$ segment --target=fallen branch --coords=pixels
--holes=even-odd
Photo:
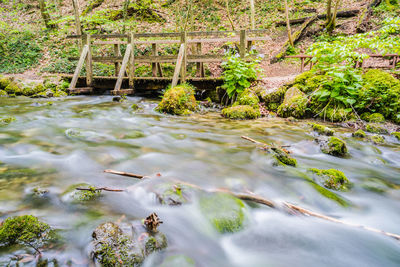
[[[108,169],[103,171],[106,173],[109,173],[122,176],[126,176],[135,178],[142,179],[146,177],[146,176],[130,173],[118,171]]]
[[[358,228],[366,230],[371,232],[383,234],[384,235],[395,239],[400,241],[400,235],[388,232],[378,229],[362,225],[350,223],[328,216],[315,212],[305,209],[296,205],[291,204],[287,202],[282,202],[283,206],[292,214],[299,214],[310,216],[332,222],[344,225]],[[231,195],[239,199],[256,203],[264,205],[275,209],[279,209],[280,205],[279,205],[273,201],[252,193],[251,191],[247,194],[241,193],[237,193],[233,192],[228,189],[222,189],[206,190],[196,185],[192,184],[182,181],[178,180],[174,180],[174,182],[178,183],[199,189],[209,192],[215,192],[226,193]],[[130,177],[135,177],[141,175],[137,175],[130,173],[114,171],[109,173]],[[254,140],[249,138],[257,143],[264,144]],[[104,190],[104,188],[100,188],[98,189]],[[141,176],[143,177],[149,177],[147,176]],[[83,190],[89,190],[88,188]],[[124,191],[121,190],[117,192]],[[247,140],[249,139],[243,138]]]
[[[298,31],[297,31],[292,35],[293,41],[294,44],[299,41],[303,33],[307,28],[309,26],[316,20],[317,20],[318,16],[316,14],[315,16],[308,18],[302,25]],[[280,59],[284,58],[285,55],[287,50],[290,45],[290,41],[288,40],[287,40],[277,54],[273,57],[270,59],[271,64],[278,62]]]
[[[76,188],[76,190],[83,191],[100,191],[117,192],[124,192],[124,189],[113,189],[105,187],[102,187],[98,188]]]
[[[289,145],[285,146],[283,146],[275,147],[275,146],[260,142],[253,139],[249,137],[245,136],[241,136],[241,138],[256,144],[262,146],[262,149],[266,150],[279,148],[283,150],[285,152],[289,154],[290,154],[290,151],[286,150],[285,147],[290,147]]]
[[[357,9],[353,9],[353,10],[340,11],[337,13],[337,17],[344,18],[353,17],[357,16],[360,12],[361,11]],[[311,17],[307,17],[296,19],[290,20],[290,23],[291,25],[304,23],[305,22],[311,18],[313,18],[313,16],[309,16]],[[318,20],[325,19],[326,19],[327,15],[325,14],[321,14],[316,16]],[[286,21],[280,21],[275,23],[276,26],[284,26],[286,25]]]
[[[381,4],[382,0],[372,0],[371,3],[364,8],[360,15],[359,20],[356,27],[356,31],[359,33],[361,33],[366,32],[368,27],[368,23],[372,15],[373,11],[372,9],[375,7],[379,6]]]

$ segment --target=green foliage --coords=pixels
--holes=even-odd
[[[7,218],[3,223],[0,228],[0,246],[6,246],[21,245],[31,247],[37,250],[50,242],[55,240],[56,235],[49,225],[40,221],[36,217],[29,215],[22,215],[24,216],[11,217]]]
[[[324,182],[324,186],[327,188],[335,190],[346,191],[349,189],[350,183],[348,179],[343,172],[339,171],[335,169],[322,170],[314,168],[313,167],[310,171],[321,177],[325,179]]]
[[[218,232],[223,233],[230,233],[239,231],[244,228],[244,224],[246,217],[246,208],[244,204],[241,200],[234,197],[230,195],[221,193],[211,194],[201,198],[200,201],[200,210],[209,221],[215,228]]]
[[[229,107],[222,110],[222,116],[226,118],[237,120],[254,119],[258,118],[261,116],[259,110],[255,109],[251,106],[247,105],[237,105],[235,106]]]
[[[36,37],[32,31],[26,30],[18,30],[12,29],[7,26],[2,26],[4,25],[0,23],[0,73],[18,73],[23,72],[37,64],[39,60],[42,55],[40,47],[36,41]]]
[[[185,115],[189,114],[197,109],[197,105],[196,100],[194,94],[194,89],[191,85],[183,84],[184,85],[179,85],[175,87],[168,89],[165,93],[162,100],[159,104],[156,109],[158,112],[167,113],[175,115]]]
[[[247,88],[251,87],[251,82],[256,80],[260,71],[259,64],[260,60],[256,58],[249,61],[247,61],[242,58],[234,51],[228,50],[225,55],[225,60],[221,65],[224,70],[223,73],[224,85],[223,83],[222,88],[226,90],[227,94],[230,99],[234,99],[238,95],[239,95]]]

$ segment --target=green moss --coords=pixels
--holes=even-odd
[[[131,109],[135,111],[137,111],[139,109],[139,105],[135,103],[131,105]]]
[[[15,117],[0,117],[0,126],[4,126],[9,124],[14,121],[16,121]]]
[[[349,120],[355,118],[354,114],[350,111],[347,110],[343,108],[333,108],[329,107],[324,111],[319,114],[319,117],[322,119],[327,120],[333,122],[341,122]]]
[[[235,104],[233,105],[247,105],[251,106],[256,109],[258,108],[259,99],[257,95],[249,89],[246,89],[239,95]]]
[[[285,97],[283,103],[279,106],[277,111],[278,115],[285,118],[290,117],[300,118],[304,118],[308,100],[306,96],[299,89],[295,87],[291,87],[285,94]]]
[[[344,173],[335,169],[322,170],[320,169],[313,168],[309,170],[322,178],[324,178],[324,186],[327,188],[335,190],[345,191],[349,189],[350,183],[348,179],[344,174]]]
[[[400,132],[393,132],[390,134],[398,139],[396,140],[399,140],[400,142]]]
[[[105,0],[94,0],[90,1],[86,7],[82,12],[82,16],[84,16],[88,13],[92,11],[94,9],[100,6],[104,1]]]
[[[216,194],[211,194],[201,198],[200,201],[200,209],[203,214],[215,228],[218,232],[223,233],[229,233],[236,232],[244,228],[244,222],[246,218],[246,208],[244,204],[241,200],[234,197],[230,195],[221,193]]]
[[[278,108],[280,105],[280,103],[275,103],[269,102],[271,103],[266,103],[265,108],[266,106],[266,109],[270,111],[277,112]]]
[[[368,121],[371,122],[376,123],[380,123],[385,122],[385,118],[382,114],[378,113],[374,113],[370,115],[369,114]]]
[[[167,205],[180,205],[186,203],[187,203],[187,198],[186,193],[189,189],[187,186],[179,184],[164,183],[154,186],[153,189],[157,196],[158,201],[162,204]]]
[[[342,140],[336,137],[330,137],[328,141],[329,142],[322,142],[321,144],[321,148],[322,152],[331,155],[341,157],[347,155],[348,151],[346,143]]]
[[[383,136],[379,135],[374,135],[370,136],[367,138],[375,144],[384,144],[385,142],[385,138]]]
[[[222,110],[222,116],[226,118],[238,120],[253,119],[259,118],[261,116],[259,110],[257,110],[250,106],[246,105],[239,105],[237,106],[233,106]]]
[[[309,93],[313,92],[319,88],[327,81],[327,77],[324,75],[317,74],[312,71],[307,71],[297,76],[295,80],[294,79],[294,84],[303,92],[308,94]]]
[[[314,131],[322,135],[333,136],[335,132],[335,131],[325,126],[318,124],[314,123],[310,123],[310,124],[312,127],[313,131]]]
[[[183,84],[167,90],[164,95],[162,100],[156,109],[159,112],[172,114],[177,115],[185,115],[189,114],[197,109],[197,104],[196,100],[194,96],[194,90],[192,86],[185,84]]]
[[[22,90],[18,85],[17,83],[13,82],[11,82],[7,87],[6,86],[4,90],[9,94],[21,95],[22,94]]]
[[[101,196],[101,191],[97,190],[96,189],[96,188],[86,183],[82,183],[78,184],[74,184],[70,186],[62,193],[62,197],[64,201],[79,202],[84,202],[91,201],[95,200]],[[76,188],[86,188],[90,190],[76,190]]]
[[[388,132],[387,130],[378,124],[371,123],[366,125],[366,131],[368,132],[380,134],[387,134]]]
[[[0,246],[6,246],[21,245],[38,249],[51,242],[56,240],[56,235],[49,225],[40,221],[36,217],[29,215],[22,215],[24,216],[11,217],[7,218],[2,224],[0,228]]]
[[[3,90],[0,90],[0,97],[8,96],[7,92]]]
[[[286,86],[284,86],[277,89],[264,89],[264,90],[260,92],[261,99],[267,104],[272,103],[280,103],[283,101],[285,94],[288,89],[288,87]]]
[[[360,129],[355,132],[353,133],[352,134],[353,137],[364,138],[366,137],[366,133],[362,130]]]
[[[295,167],[297,166],[297,160],[293,158],[287,153],[283,150],[278,148],[274,148],[273,150],[274,158],[280,163],[284,165],[287,165]]]
[[[12,83],[12,80],[9,78],[5,77],[1,77],[0,80],[0,89],[5,89],[8,85]]]

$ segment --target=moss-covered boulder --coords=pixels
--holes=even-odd
[[[377,123],[381,123],[385,122],[385,118],[382,114],[378,113],[374,113],[368,116],[368,121],[370,122]]]
[[[363,76],[363,87],[360,91],[359,97],[360,101],[360,106],[364,107],[368,107],[370,111],[382,114],[385,118],[390,119],[394,121],[398,121],[397,115],[400,111],[400,81],[392,76],[392,75],[382,70],[377,69],[373,69],[366,72]]]
[[[160,204],[173,206],[177,205],[181,205],[188,202],[190,198],[190,191],[194,189],[193,188],[189,188],[188,186],[180,184],[170,183],[163,183],[152,186],[152,191],[156,194],[157,200],[158,200]]]
[[[327,140],[319,140],[320,144],[321,150],[323,153],[339,157],[343,157],[347,155],[348,151],[346,143],[342,140],[336,137],[331,137]]]
[[[335,132],[335,131],[327,127],[319,124],[313,123],[308,124],[312,127],[313,131],[314,131],[322,135],[331,136],[333,136]]]
[[[388,130],[381,126],[381,125],[373,123],[371,123],[366,125],[366,131],[369,132],[379,134],[387,134],[388,132]]]
[[[0,247],[7,247],[15,245],[20,245],[38,250],[40,248],[53,242],[57,240],[57,235],[55,231],[47,224],[40,221],[37,217],[30,215],[22,215],[24,216],[11,217],[7,218],[0,226]]]
[[[11,78],[5,77],[0,76],[0,89],[4,90],[8,85],[12,83],[13,80]]]
[[[301,91],[308,94],[313,92],[322,86],[327,80],[327,76],[316,73],[313,71],[308,71],[299,75],[295,78],[294,83]]]
[[[400,141],[400,132],[392,132],[391,135],[395,137],[396,138],[398,138],[396,139]]]
[[[61,195],[61,197],[62,201],[75,203],[91,201],[98,199],[101,195],[101,191],[100,190],[96,190],[96,187],[86,183],[80,183],[78,184],[74,184],[68,187]],[[77,190],[77,188],[82,189],[89,189],[87,190]]]
[[[319,111],[319,116],[321,119],[333,122],[342,122],[356,118],[353,112],[347,109],[343,108],[335,108],[329,107],[324,110],[320,112]]]
[[[20,87],[16,82],[11,82],[8,86],[4,88],[4,92],[5,90],[10,96],[11,94],[18,95],[22,95],[23,90]]]
[[[297,165],[297,160],[290,156],[287,152],[280,148],[272,148],[273,156],[276,160],[278,165],[286,165],[296,167]]]
[[[197,109],[197,103],[194,94],[194,90],[192,86],[184,84],[169,89],[165,92],[161,102],[159,104],[156,109],[158,112],[171,114],[176,115],[186,115],[191,113]]]
[[[235,103],[234,102],[234,106],[239,105],[247,105],[251,106],[256,109],[258,108],[259,99],[257,95],[252,91],[250,89],[246,89],[239,95]]]
[[[0,126],[5,126],[11,123],[17,119],[15,117],[7,116],[5,117],[0,117]]]
[[[314,173],[320,177],[324,179],[323,184],[326,188],[332,189],[335,190],[346,191],[349,189],[350,183],[348,179],[343,172],[339,171],[335,169],[322,170],[320,169],[313,168],[309,170]]]
[[[300,118],[304,118],[306,110],[308,100],[304,93],[300,91],[297,87],[292,87],[286,91],[283,103],[279,106],[277,112],[280,117],[285,117],[283,118],[291,117]]]
[[[353,133],[352,134],[353,137],[364,138],[367,136],[365,132],[362,130],[360,129],[358,130]]]
[[[0,90],[0,97],[4,97],[8,96],[8,93],[4,90]]]
[[[271,103],[278,103],[280,104],[283,100],[286,92],[288,88],[286,87],[288,86],[284,86],[277,88],[273,88],[265,89],[260,92],[260,96],[261,98],[266,104]]]
[[[247,105],[236,105],[238,106],[234,106],[226,108],[222,110],[222,116],[226,118],[237,120],[256,119],[260,117],[261,115],[259,110],[255,109],[251,106]]]
[[[384,144],[385,142],[385,138],[381,135],[370,135],[372,136],[368,136],[368,140],[372,142],[377,145],[380,144]]]
[[[218,232],[223,233],[229,233],[236,232],[243,229],[245,221],[247,217],[247,209],[244,203],[239,199],[232,196],[228,194],[220,193],[214,194],[208,194],[202,197],[199,203],[201,212],[214,227]]]
[[[92,235],[93,238],[91,255],[94,262],[106,267],[117,266],[140,266],[146,257],[152,253],[164,249],[167,245],[167,240],[164,234],[158,231],[149,231],[147,227],[144,224],[137,222],[133,224],[122,223],[118,224],[112,222],[108,222],[98,226],[94,231]],[[148,220],[150,216],[144,221],[145,222]]]

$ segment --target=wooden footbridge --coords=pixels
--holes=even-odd
[[[68,36],[69,39],[77,39],[82,43],[79,60],[73,76],[69,75],[64,76],[71,78],[70,93],[79,94],[91,94],[113,88],[111,95],[134,94],[135,90],[152,89],[164,89],[170,84],[175,85],[179,83],[188,82],[200,89],[211,89],[222,84],[221,77],[206,77],[204,63],[221,63],[224,59],[224,55],[220,53],[209,54],[203,53],[203,49],[206,45],[208,50],[217,50],[210,45],[220,44],[224,45],[228,43],[236,46],[241,57],[245,58],[253,43],[259,41],[271,41],[270,37],[266,36],[267,30],[243,30],[239,31],[209,32],[154,33],[144,33],[76,35]],[[115,67],[115,76],[93,76],[93,62],[113,63]],[[150,64],[152,77],[135,77],[135,70],[139,64]],[[176,44],[180,47],[178,54],[161,55],[159,45],[167,45]],[[94,51],[97,46],[110,46],[113,51],[112,55],[102,56],[94,55]],[[162,64],[174,64],[174,72],[172,77],[165,77]],[[151,55],[135,55],[136,48],[144,46],[151,46]],[[188,65],[191,63],[196,66],[196,73],[193,77],[188,74]],[[79,76],[85,64],[86,76]],[[125,48],[124,56],[121,53],[121,48]],[[75,60],[79,58],[69,58]],[[218,47],[219,52],[221,47]]]

